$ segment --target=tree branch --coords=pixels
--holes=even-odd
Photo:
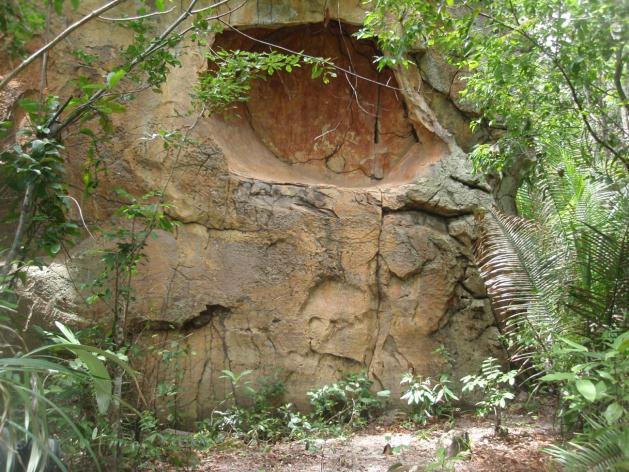
[[[125,68],[126,72],[130,71],[152,54],[164,46],[170,34],[182,23],[196,12],[218,7],[228,2],[230,0],[221,0],[207,7],[195,11],[193,7],[197,4],[198,0],[191,0],[185,11],[157,38],[139,55]],[[104,96],[107,90],[101,89],[93,94],[88,101],[69,114],[71,115],[53,131],[56,136],[65,128],[73,123],[78,119],[92,106],[95,101]],[[235,9],[206,18],[208,21],[218,19],[224,16],[231,14]],[[192,25],[176,36],[181,37],[193,28]],[[246,0],[240,5],[236,9],[241,7],[249,0]]]
[[[228,2],[230,0],[222,0],[217,3],[204,7],[195,10],[191,10],[191,14],[196,14],[212,9],[216,8]],[[228,12],[230,13],[235,10],[235,9]],[[240,6],[236,8],[236,9],[240,8]],[[219,15],[222,16],[226,16],[224,15]]]
[[[55,38],[40,48],[11,71],[0,81],[0,91],[18,74],[27,67],[39,57],[54,47],[58,43],[74,31],[84,25],[84,24],[97,17],[106,11],[122,3],[127,0],[111,0],[111,1],[78,20],[56,36]]]
[[[40,74],[40,83],[39,88],[40,100],[43,100],[45,90],[47,83],[47,72],[48,56],[48,52],[44,52],[42,56],[42,62]],[[45,29],[43,39],[45,44],[49,41],[50,27],[50,20],[52,8],[52,0],[48,0],[47,5],[47,9],[45,25]]]
[[[11,269],[13,260],[15,259],[19,252],[21,245],[22,238],[26,230],[30,216],[34,188],[34,184],[32,181],[27,184],[21,206],[20,210],[20,214],[17,227],[15,233],[12,244],[4,259],[5,260],[4,264],[0,269],[0,275],[8,275]]]
[[[101,20],[115,22],[134,21],[138,20],[166,14],[171,13],[175,8],[174,6],[169,9],[165,11],[159,11],[137,16],[129,17],[122,17],[116,18],[99,16],[98,19]]]
[[[269,47],[284,51],[304,58],[313,59],[317,59],[316,57],[300,52],[272,43],[263,40],[250,35],[235,27],[219,18],[218,21],[228,28],[241,35],[257,43],[269,46]],[[390,89],[403,92],[404,89],[390,85],[387,83],[383,83],[373,79],[368,78],[333,63],[329,63],[330,67],[346,74],[371,83]]]
[[[545,55],[559,71],[568,87],[574,104],[590,136],[600,145],[606,149],[616,158],[621,160],[626,167],[629,167],[629,162],[622,152],[616,149],[603,139],[598,134],[593,128],[587,116],[587,112],[584,107],[578,95],[576,88],[565,69],[556,56],[529,34],[518,27],[506,23],[489,14],[478,12],[479,15],[522,36]]]
[[[625,64],[623,60],[623,56],[624,44],[621,44],[616,54],[616,64],[614,76],[614,84],[618,94],[622,102],[621,107],[621,118],[623,131],[627,134],[629,134],[629,104],[622,82],[622,75]]]
[[[190,16],[193,8],[199,0],[191,0],[187,9],[156,39],[139,55],[126,67],[126,72],[130,71],[151,54],[163,46],[163,42],[172,32],[175,28]],[[91,107],[93,103],[104,95],[107,90],[101,89],[93,94],[88,101],[73,111],[68,118],[55,129],[56,136],[65,128],[81,117],[85,111]]]

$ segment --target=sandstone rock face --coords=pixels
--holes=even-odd
[[[170,215],[182,223],[175,234],[159,232],[146,248],[147,257],[134,282],[135,297],[128,328],[136,345],[160,347],[172,342],[182,350],[174,365],[150,357],[140,365],[147,394],[162,380],[181,383],[176,405],[182,417],[203,418],[231,390],[220,371],[252,369],[257,377],[275,373],[287,386],[286,400],[307,407],[306,390],[337,380],[344,372],[367,370],[379,388],[389,388],[398,399],[400,377],[408,370],[431,376],[445,368],[445,360],[433,351],[443,344],[453,356],[455,378],[476,368],[485,357],[498,351],[494,316],[470,255],[474,236],[473,213],[477,207],[492,204],[488,187],[472,173],[460,143],[472,142],[463,114],[456,115],[460,123],[453,126],[442,117],[459,113],[443,87],[455,77],[449,69],[434,75],[441,103],[428,96],[430,89],[416,70],[377,73],[371,62],[374,46],[351,38],[350,34],[363,17],[360,0],[346,1],[328,9],[327,2],[258,1],[231,14],[230,22],[256,37],[288,48],[331,57],[340,66],[374,82],[341,72],[329,87],[311,80],[307,70],[278,75],[254,85],[250,101],[234,117],[183,115],[191,106],[190,92],[197,74],[207,69],[203,48],[190,45],[159,95],[145,90],[129,103],[127,112],[116,117],[116,138],[100,150],[107,167],[96,198],[83,204],[88,223],[119,224],[111,215],[116,201],[110,189],[121,186],[137,196],[156,188],[165,188],[167,200],[175,204]],[[107,322],[106,306],[84,306],[72,283],[55,297],[45,288],[46,272],[33,271],[24,292],[39,312],[54,316],[53,309],[74,323]],[[69,267],[57,272],[55,280],[86,280],[98,271],[96,257],[85,255],[98,244],[88,236],[72,253],[74,258],[55,262]],[[75,39],[103,57],[127,39],[111,35],[110,26],[96,23],[98,30]],[[178,129],[190,134],[189,142],[181,152],[164,148],[152,134],[159,129]],[[263,50],[261,45],[231,30],[216,37],[215,46]],[[61,78],[76,72],[61,51],[55,59],[51,86],[63,93],[67,86]],[[68,137],[68,148],[77,154],[84,144]],[[70,168],[70,177],[79,182],[80,168]]]
[[[378,72],[371,62],[378,52],[370,42],[356,40],[350,33],[355,29],[332,20],[327,26],[319,24],[285,28],[247,31],[248,36],[295,51],[302,51],[316,57],[333,58],[336,65],[350,72],[338,71],[339,78],[326,84],[319,80],[310,80],[310,67],[299,68],[290,74],[279,74],[253,83],[250,98],[245,107],[253,131],[277,159],[290,165],[297,176],[309,174],[323,182],[335,182],[344,186],[372,186],[379,181],[388,182],[413,177],[401,173],[399,164],[403,161],[412,162],[413,171],[419,165],[436,161],[447,152],[446,146],[419,125],[414,127],[409,121],[402,95],[391,70]],[[216,39],[215,48],[266,51],[268,46],[228,30]]]

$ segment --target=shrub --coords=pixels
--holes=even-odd
[[[513,400],[514,396],[511,390],[515,383],[515,378],[518,372],[513,370],[507,372],[503,372],[497,360],[497,359],[490,357],[483,361],[480,372],[476,375],[469,375],[462,378],[463,387],[462,392],[471,392],[477,389],[481,390],[482,398],[475,404],[479,407],[478,411],[483,416],[493,411],[495,423],[495,434],[502,433],[501,424],[502,412],[506,407],[507,400]]]
[[[452,416],[454,406],[453,402],[459,399],[449,387],[451,382],[447,374],[442,374],[437,382],[430,377],[415,376],[411,373],[406,373],[399,384],[408,386],[400,400],[406,400],[411,407],[411,419],[417,423],[424,424],[434,416]]]
[[[573,341],[562,339],[562,345],[555,348],[554,355],[558,360],[568,356],[563,362],[568,369],[546,375],[540,380],[559,384],[561,392],[562,406],[559,411],[560,416],[570,425],[575,426],[583,419],[583,433],[579,434],[566,447],[554,446],[547,450],[554,458],[568,470],[625,470],[629,462],[629,428],[627,422],[627,403],[626,380],[629,376],[629,332],[625,332],[607,341],[605,350],[595,351]]]
[[[327,423],[334,423],[352,426],[359,426],[371,419],[383,406],[383,399],[388,397],[390,392],[385,390],[374,393],[371,390],[373,383],[364,372],[356,374],[349,374],[340,381],[309,392],[310,402],[314,409],[313,416]]]
[[[237,438],[248,444],[254,443],[278,441],[286,437],[294,437],[297,429],[310,427],[299,414],[293,412],[291,404],[281,405],[281,400],[285,390],[284,383],[275,377],[262,378],[256,388],[248,378],[252,372],[247,370],[237,374],[225,369],[222,378],[229,380],[232,385],[232,392],[225,401],[233,404],[222,411],[216,409],[208,419],[199,423],[201,432],[219,442],[228,437]]]

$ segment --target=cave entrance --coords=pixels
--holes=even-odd
[[[327,24],[309,24],[275,29],[261,28],[246,29],[246,35],[229,30],[217,36],[214,47],[267,52],[270,47],[247,36],[314,56],[329,58],[337,65],[353,74],[337,71],[338,77],[325,84],[319,79],[312,79],[309,65],[289,73],[279,72],[267,79],[253,81],[249,101],[239,106],[239,120],[223,119],[228,136],[240,141],[241,149],[227,155],[229,165],[240,173],[258,178],[289,182],[321,183],[352,187],[366,187],[410,181],[447,152],[447,146],[429,131],[410,122],[403,97],[391,70],[378,71],[373,61],[378,52],[372,41],[355,39],[352,35],[356,28],[332,20]],[[257,140],[243,148],[243,140]],[[233,147],[227,138],[222,146]]]

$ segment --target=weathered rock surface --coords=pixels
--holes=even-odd
[[[471,142],[467,129],[440,121],[436,101],[427,99],[419,72],[377,73],[370,62],[373,46],[348,37],[351,27],[336,22],[359,23],[363,15],[360,0],[340,2],[337,11],[325,2],[273,1],[250,4],[230,16],[233,25],[256,27],[250,33],[307,53],[327,55],[362,76],[388,83],[393,89],[341,74],[329,87],[310,81],[308,70],[254,84],[251,100],[236,118],[184,116],[191,107],[190,91],[197,75],[208,67],[201,48],[191,45],[159,95],[146,91],[128,103],[128,111],[116,117],[116,138],[99,150],[107,168],[95,199],[83,203],[88,224],[121,224],[111,217],[117,198],[109,191],[117,185],[137,195],[156,188],[165,188],[167,200],[175,204],[170,215],[182,223],[174,235],[159,231],[146,250],[147,257],[134,281],[135,295],[128,327],[136,344],[162,346],[173,340],[183,349],[176,368],[155,358],[142,363],[146,392],[163,380],[182,383],[177,405],[183,417],[203,418],[230,389],[220,371],[252,369],[258,376],[274,373],[287,384],[287,399],[305,407],[307,390],[338,379],[343,372],[367,370],[381,388],[391,389],[396,398],[401,375],[410,368],[425,375],[438,374],[446,362],[433,351],[443,344],[453,356],[455,377],[476,368],[484,357],[497,351],[497,332],[491,308],[471,258],[474,209],[492,202],[486,184],[473,174],[458,141]],[[69,266],[53,278],[34,270],[24,292],[42,319],[62,312],[66,321],[103,322],[109,318],[106,306],[85,306],[74,287],[98,272],[97,257],[85,255],[98,244],[89,237],[72,251],[73,259],[55,261]],[[103,58],[126,40],[108,32],[112,26],[99,24],[92,36],[76,36]],[[152,136],[159,128],[188,131],[192,142],[181,150],[165,149]],[[52,62],[51,87],[66,93],[69,86],[60,80],[75,71],[61,51]],[[215,41],[224,47],[256,48],[251,41],[232,32]],[[85,144],[68,136],[68,148],[78,155]],[[435,72],[443,88],[452,71]],[[70,168],[70,177],[79,182],[80,168]],[[54,289],[64,279],[68,287]],[[439,92],[450,103],[445,90]]]

